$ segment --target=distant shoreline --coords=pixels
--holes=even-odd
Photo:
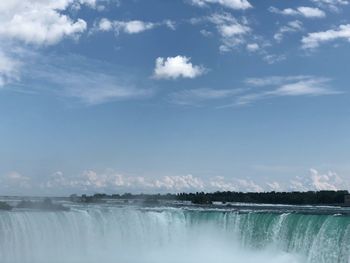
[[[82,195],[73,194],[68,197],[49,197],[52,199],[66,199],[74,202],[87,203],[99,203],[106,199],[123,200],[142,200],[146,203],[151,204],[155,204],[159,201],[163,200],[176,201],[187,201],[193,204],[204,205],[210,205],[216,202],[224,204],[232,203],[253,204],[290,205],[314,205],[337,206],[350,206],[350,202],[347,202],[346,197],[350,197],[349,192],[346,190],[332,191],[334,190],[325,190],[321,191],[293,192],[233,192],[229,191],[205,193],[206,192],[186,193],[179,193],[175,194],[171,193],[163,194],[134,194],[130,193],[118,194],[112,194],[98,193],[91,195],[82,194]],[[45,197],[19,196],[2,196],[5,198],[38,199],[39,200]]]
[[[136,194],[126,193],[121,195],[117,194],[108,195],[108,194],[99,193],[92,195],[83,195],[79,196],[74,194],[70,196],[70,200],[89,203],[98,202],[104,199],[141,199],[149,203],[156,202],[160,200],[167,200],[188,201],[194,204],[213,204],[213,202],[230,203],[236,202],[237,203],[271,204],[290,205],[331,205],[350,206],[350,203],[346,202],[345,197],[349,196],[349,192],[345,190],[339,191],[318,191],[296,192],[249,192],[245,193],[241,192],[229,192],[231,191],[206,193],[202,192],[191,193],[163,194]]]

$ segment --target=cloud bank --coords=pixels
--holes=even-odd
[[[220,176],[215,176],[203,178],[191,174],[157,177],[150,177],[126,175],[112,170],[107,170],[103,172],[99,172],[92,170],[87,170],[78,176],[65,176],[63,172],[58,171],[48,176],[46,180],[39,181],[23,175],[17,172],[11,172],[0,177],[0,190],[7,193],[15,190],[31,193],[38,191],[51,194],[92,193],[100,192],[113,193],[122,193],[126,192],[141,193],[164,193],[169,192],[173,193],[184,192],[205,191],[209,192],[216,191],[236,191],[251,192],[274,191],[309,191],[332,190],[348,190],[350,187],[350,181],[332,171],[322,173],[312,167],[307,176],[298,176],[281,181],[272,180],[272,181],[257,182],[249,178],[227,178]]]

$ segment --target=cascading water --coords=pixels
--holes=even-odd
[[[7,263],[113,263],[195,263],[199,262],[210,263],[260,262],[285,263],[350,263],[350,217],[337,215],[320,215],[250,211],[242,213],[237,211],[176,208],[145,208],[99,205],[83,206],[75,205],[68,211],[45,212],[41,211],[0,211],[0,263]]]

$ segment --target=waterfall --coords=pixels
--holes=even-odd
[[[232,263],[236,262],[309,263],[350,263],[350,217],[337,215],[316,215],[293,213],[279,213],[252,211],[243,213],[236,211],[175,208],[158,208],[151,209],[136,207],[116,207],[104,205],[75,205],[68,211],[32,211],[26,210],[0,211],[0,263],[93,263],[97,262],[110,263],[192,263],[203,262]]]

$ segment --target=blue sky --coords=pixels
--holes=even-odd
[[[343,0],[270,1],[224,0],[5,0],[0,2],[0,194],[61,194],[93,192],[162,192],[231,190],[244,191],[350,189],[350,136],[350,114],[348,89],[350,52],[350,2]]]

